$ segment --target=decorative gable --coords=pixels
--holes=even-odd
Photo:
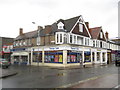
[[[106,38],[102,30],[102,28],[99,33],[98,38],[100,40],[106,41]]]
[[[91,37],[90,33],[88,29],[89,29],[86,25],[84,19],[83,20],[82,16],[80,16],[77,21],[74,25],[70,32],[71,33],[72,33],[84,36],[88,37],[92,38]]]

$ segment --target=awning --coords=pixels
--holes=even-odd
[[[12,52],[14,53],[10,56],[28,56],[30,54],[27,52]]]

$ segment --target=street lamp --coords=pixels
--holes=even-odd
[[[39,47],[40,43],[40,37],[39,39],[40,34],[38,33],[40,33],[40,29],[38,25],[37,33],[37,37],[36,40],[37,38],[37,43],[36,43]],[[39,67],[39,48],[38,46],[38,51],[37,56],[38,54],[37,58],[37,62]],[[32,24],[37,24],[34,22],[32,22]]]

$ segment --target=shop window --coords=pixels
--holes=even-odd
[[[89,51],[85,51],[84,54],[84,62],[91,62],[91,53]]]
[[[97,61],[100,61],[100,54],[101,53],[97,52]]]
[[[42,52],[33,52],[33,62],[42,62]]]
[[[67,63],[80,63],[78,62],[82,61],[82,53],[80,52],[76,52],[68,51],[67,56]]]
[[[62,51],[45,51],[45,63],[63,63],[63,55]]]
[[[95,58],[94,54],[95,55],[93,51],[92,54],[92,59],[94,63],[94,58],[95,60],[94,56]]]

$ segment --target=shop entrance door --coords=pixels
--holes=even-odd
[[[83,66],[82,53],[82,51],[79,51],[77,54],[77,60],[80,64],[80,66]]]

